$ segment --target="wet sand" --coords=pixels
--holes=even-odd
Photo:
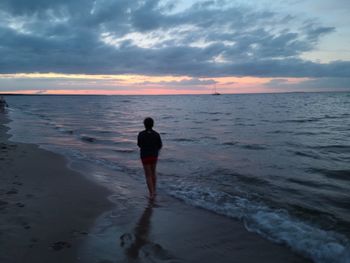
[[[288,248],[282,245],[275,244],[253,233],[248,232],[241,222],[217,215],[205,210],[193,207],[160,193],[154,202],[148,202],[144,196],[133,197],[133,206],[128,208],[124,206],[126,200],[120,199],[116,208],[100,216],[94,228],[90,230],[90,235],[81,245],[80,255],[82,262],[90,263],[95,262],[105,263],[120,262],[168,262],[177,263],[181,262],[198,263],[216,262],[225,263],[233,262],[246,263],[259,263],[263,262],[276,263],[305,263],[310,261],[294,253]]]
[[[56,154],[40,149],[34,145],[8,142],[7,128],[1,124],[9,121],[0,114],[0,244],[0,262],[4,263],[43,262],[77,262],[77,248],[81,239],[85,237],[98,215],[110,208],[111,204],[106,198],[109,193],[106,189],[86,179],[80,174],[66,168],[66,162],[64,158]]]
[[[61,156],[41,149],[34,145],[8,142],[7,128],[1,124],[7,121],[2,114],[0,119],[0,262],[8,263],[27,262],[84,262],[88,263],[135,262],[248,262],[310,262],[282,245],[275,244],[253,233],[248,232],[241,222],[211,213],[185,204],[160,192],[153,203],[147,199],[144,185],[132,185],[131,195],[127,197],[113,193],[113,205],[107,198],[111,193],[107,189],[87,179],[82,175],[67,168],[65,159]]]

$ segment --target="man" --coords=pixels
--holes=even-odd
[[[159,151],[162,147],[162,143],[160,135],[155,131],[153,129],[154,122],[153,119],[148,117],[144,121],[145,130],[140,132],[138,135],[138,140],[137,144],[140,148],[140,155],[141,159],[144,169],[146,180],[151,200],[155,197],[156,189],[156,166],[158,158]]]

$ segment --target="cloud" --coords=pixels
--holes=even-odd
[[[38,90],[40,91],[37,91],[34,93],[38,95],[47,93],[47,90]]]
[[[266,87],[270,89],[276,89],[288,91],[330,91],[334,90],[339,91],[350,91],[350,77],[344,78],[321,77],[323,78],[314,78],[296,82],[291,82],[285,79],[274,79],[265,84]]]
[[[166,82],[161,82],[161,84],[164,84],[178,86],[190,86],[207,85],[212,85],[217,83],[216,81],[211,79],[207,80],[203,80],[195,78],[190,78],[192,79],[186,79],[178,81]]]
[[[172,89],[179,90],[183,89],[190,90],[200,90],[204,88],[211,88],[211,84],[212,86],[218,82],[212,79],[207,79],[189,78],[191,79],[187,79],[168,81],[160,81],[156,82],[152,81],[146,81],[138,84],[138,86],[149,86],[160,87],[164,89]]]
[[[174,4],[165,1],[153,0],[144,1],[112,0],[87,0],[83,1],[53,0],[24,1],[19,0],[1,0],[0,5],[0,73],[17,73],[44,72],[100,74],[186,75],[195,78],[204,77],[227,76],[294,77],[348,77],[350,73],[350,61],[336,61],[325,64],[302,60],[301,55],[315,49],[321,37],[336,31],[334,27],[321,25],[313,19],[306,19],[290,15],[284,15],[267,10],[257,10],[248,6],[231,4],[228,0],[199,2],[183,10],[177,11]]]

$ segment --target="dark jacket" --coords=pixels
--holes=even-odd
[[[159,151],[162,147],[162,143],[160,135],[155,131],[151,129],[149,130],[145,130],[139,133],[138,136],[138,140],[137,144],[140,148],[140,154],[141,158],[150,157],[157,157]]]

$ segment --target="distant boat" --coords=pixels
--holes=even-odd
[[[218,91],[217,93],[216,86],[215,84],[214,90],[215,88],[214,93],[211,94],[213,95],[221,95]]]

